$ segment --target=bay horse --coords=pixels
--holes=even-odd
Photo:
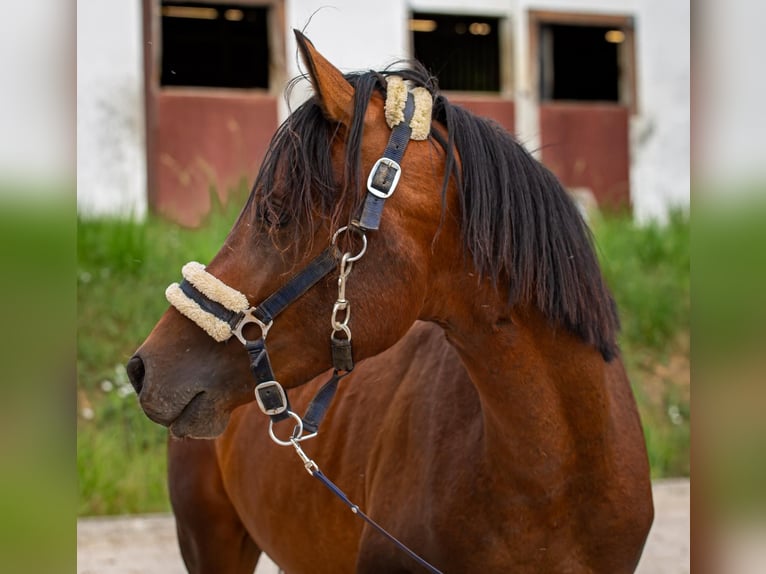
[[[249,198],[221,249],[207,267],[183,268],[188,282],[167,292],[172,305],[126,366],[142,407],[151,420],[169,427],[169,486],[183,558],[190,572],[251,572],[264,551],[287,573],[420,572],[424,568],[361,520],[304,472],[293,448],[282,448],[265,437],[289,435],[288,423],[276,423],[261,412],[304,412],[329,368],[339,369],[335,351],[345,340],[357,366],[343,382],[316,438],[299,445],[358,506],[419,555],[444,572],[633,572],[653,519],[649,466],[639,416],[617,345],[618,315],[598,266],[588,229],[558,180],[500,127],[449,103],[423,68],[343,75],[297,30],[298,43],[315,95],[295,110],[276,133]],[[323,275],[303,284],[273,319],[262,309],[326,254],[332,254]],[[416,132],[412,93],[431,107],[422,138],[396,142],[393,134]],[[213,299],[237,315],[236,327],[202,309]],[[408,94],[396,101],[393,75],[405,80]],[[379,159],[393,149],[402,157],[393,163]],[[391,121],[388,107],[410,119]],[[289,388],[290,411],[279,392]],[[184,296],[198,302],[185,309]]]

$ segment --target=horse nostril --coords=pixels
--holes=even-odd
[[[145,369],[143,361],[138,355],[135,355],[127,362],[126,369],[129,379],[137,394],[140,394],[143,386],[143,382],[145,374]]]

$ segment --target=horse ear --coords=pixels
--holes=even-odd
[[[342,73],[319,53],[310,41],[300,32],[300,31],[293,29],[303,60],[307,67],[315,91],[326,115],[332,120],[348,125],[352,116],[354,91],[350,83],[344,78]]]

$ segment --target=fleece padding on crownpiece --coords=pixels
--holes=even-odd
[[[404,111],[407,95],[407,88],[403,80],[400,76],[387,76],[387,94],[385,104],[385,115],[388,126],[392,129],[404,120]]]
[[[420,141],[427,139],[430,132],[432,113],[432,98],[430,93],[424,87],[415,87],[412,91],[415,107],[414,113],[410,123],[412,130],[411,139]]]
[[[414,101],[414,109],[413,116],[409,124],[412,129],[410,139],[417,140],[426,140],[430,132],[432,109],[432,96],[424,87],[417,87],[411,90]],[[399,76],[392,75],[387,77],[387,95],[385,105],[385,115],[388,126],[392,129],[404,120],[404,112],[408,91],[407,83]]]

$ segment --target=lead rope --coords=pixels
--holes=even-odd
[[[297,440],[291,438],[291,442],[302,461],[309,475],[315,478],[346,505],[354,514],[358,516],[378,532],[430,572],[434,574],[443,574],[442,572],[417,554],[387,531],[359,508],[359,506],[353,503],[342,490],[325,475],[321,471],[316,463],[306,455]]]

